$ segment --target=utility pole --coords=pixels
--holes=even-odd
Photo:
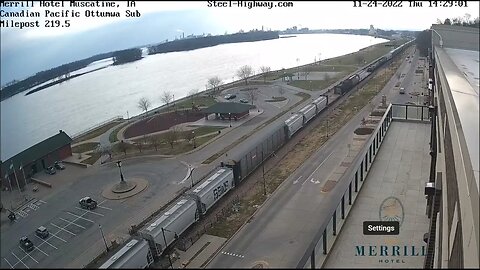
[[[166,249],[168,245],[166,239],[165,235],[165,231],[167,231],[172,232],[168,230],[167,230],[162,227],[161,230],[162,230],[163,238],[165,243],[165,247],[164,250]],[[171,269],[173,269],[173,265],[169,254],[167,254],[168,256],[169,261]],[[178,238],[177,234],[175,232],[175,238]]]
[[[265,174],[264,165],[265,167],[264,163],[265,164],[264,158],[263,145],[262,148],[262,168],[263,182],[263,186],[264,196],[268,195],[267,194],[266,189]]]
[[[102,228],[102,227],[99,223],[100,232],[101,230],[102,237],[104,241],[106,249],[107,254],[109,250],[105,237],[104,236],[104,234]]]

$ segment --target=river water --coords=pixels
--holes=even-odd
[[[220,45],[196,50],[152,55],[135,62],[117,66],[112,66],[61,83],[27,96],[23,92],[1,102],[1,160],[5,160],[33,145],[63,130],[70,135],[80,132],[115,116],[131,117],[142,112],[137,106],[138,99],[145,97],[152,103],[152,108],[162,105],[160,98],[162,92],[167,90],[173,93],[176,100],[186,96],[191,89],[205,90],[208,78],[218,76],[225,82],[236,80],[235,73],[242,65],[251,65],[258,74],[261,66],[271,66],[271,71],[309,63],[319,58],[325,59],[347,54],[368,46],[387,41],[383,39],[366,36],[335,34],[305,34],[294,37],[263,41]],[[110,59],[93,64],[96,68],[100,64],[111,63]]]

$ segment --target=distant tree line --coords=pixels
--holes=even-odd
[[[465,17],[457,17],[452,19],[448,18],[446,18],[443,22],[439,19],[437,19],[437,24],[452,25],[470,27],[480,28],[480,17],[474,18],[476,19],[471,20],[471,15],[467,13],[463,16]]]
[[[65,80],[65,75],[85,67],[93,62],[107,58],[114,57],[115,64],[119,64],[137,60],[141,58],[141,49],[129,49],[125,50],[98,54],[88,58],[69,63],[50,69],[36,73],[36,74],[25,79],[17,82],[2,89],[1,94],[1,100],[3,100],[50,80],[64,78],[58,82]]]
[[[471,15],[466,13],[464,17],[459,17],[451,19],[447,18],[442,22],[440,19],[437,19],[437,24],[450,25],[462,26],[467,27],[476,27],[476,28],[480,27],[480,17],[478,17],[473,20],[470,19]],[[418,33],[416,39],[416,45],[419,50],[420,56],[428,56],[428,50],[431,46],[432,38],[432,34],[430,30],[425,30]]]
[[[276,31],[253,31],[255,32],[242,33],[238,33],[227,35],[214,36],[210,36],[195,38],[189,38],[183,39],[167,42],[153,46],[149,47],[149,53],[150,55],[159,53],[163,53],[180,51],[193,50],[195,49],[209,47],[221,44],[230,43],[246,42],[273,39],[279,38],[279,33]]]
[[[118,65],[122,64],[139,60],[142,58],[142,53],[141,49],[137,48],[133,48],[135,49],[129,49],[113,52],[113,57],[114,65]]]
[[[66,74],[85,67],[92,63],[92,62],[111,57],[112,57],[113,52],[106,53],[100,54],[81,60],[62,65],[48,70],[38,72],[36,74],[7,87],[3,88],[1,92],[1,101],[23,91],[50,80],[55,79]]]

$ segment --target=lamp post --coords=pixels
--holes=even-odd
[[[263,182],[263,186],[264,196],[266,196],[266,187],[265,176],[264,163],[265,165],[264,159],[263,148],[262,150],[262,168]]]
[[[232,127],[231,122],[231,113],[229,113],[229,124],[230,122],[229,127]]]
[[[178,237],[177,233],[169,230],[165,229],[163,227],[161,228],[165,244],[165,247],[164,251],[166,249],[168,245],[166,239],[165,235],[165,231],[166,231],[170,232],[175,233],[175,239],[178,239]],[[169,264],[170,262],[170,266],[173,270],[173,265],[170,257],[168,254]]]
[[[435,29],[431,28],[432,29],[428,29],[436,33],[439,37],[440,38],[439,43],[440,47],[443,48],[443,39],[442,37]],[[433,44],[433,39],[432,42]]]
[[[121,179],[121,182],[125,182],[124,179],[123,172],[122,174],[121,167],[121,161],[117,161],[117,166],[119,167]]]
[[[193,148],[196,148],[195,133],[196,132],[192,131],[193,141]]]
[[[101,230],[102,237],[104,241],[106,249],[106,252],[110,251],[109,250],[106,240],[104,236],[103,229],[102,231],[102,227],[99,223],[100,232]]]

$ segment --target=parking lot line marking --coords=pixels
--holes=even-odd
[[[76,222],[70,221],[62,218],[58,218],[64,221],[70,223],[65,226],[67,226],[71,224],[79,227],[83,229],[87,229],[86,228],[82,226],[75,223]]]
[[[98,205],[97,207],[109,210],[113,210],[113,209],[106,207],[105,207]]]
[[[19,263],[20,262],[28,269],[30,269],[24,262],[13,253],[13,251],[10,253],[19,261],[15,264],[14,265],[15,268],[15,265]]]
[[[74,236],[75,236],[77,235],[67,230],[56,225],[52,223],[49,223],[52,225],[58,228],[59,229],[69,233],[73,235]]]
[[[11,268],[12,270],[14,268],[6,258],[4,258],[4,259]]]
[[[36,235],[35,234],[36,237],[42,241],[42,242],[47,244],[56,249],[58,249],[58,248],[54,246],[40,237]],[[50,238],[51,238],[50,236],[47,240]]]
[[[85,218],[81,216],[79,216],[70,212],[66,211],[68,212],[65,212],[78,218],[79,218],[83,219],[92,223],[96,223],[95,222],[89,219]]]
[[[44,201],[39,199],[40,200],[37,200],[41,202],[45,204],[48,203]]]
[[[38,250],[47,256],[48,257],[50,256],[42,250],[37,247],[34,248]]]
[[[22,259],[23,259],[27,256],[29,257],[38,264],[39,262],[28,253],[22,249],[22,251],[27,255],[23,257]]]
[[[67,243],[67,241],[59,237],[55,234],[52,234],[52,236],[53,236],[66,243]]]
[[[30,208],[34,210],[40,209],[39,208],[39,207],[32,203],[32,204],[29,205]]]
[[[98,215],[103,217],[105,215],[98,213],[94,212],[84,209],[77,207],[76,206],[77,209],[82,210],[86,212]]]
[[[101,205],[105,202],[107,201],[105,200],[103,201],[98,204],[97,205],[97,206]]]

